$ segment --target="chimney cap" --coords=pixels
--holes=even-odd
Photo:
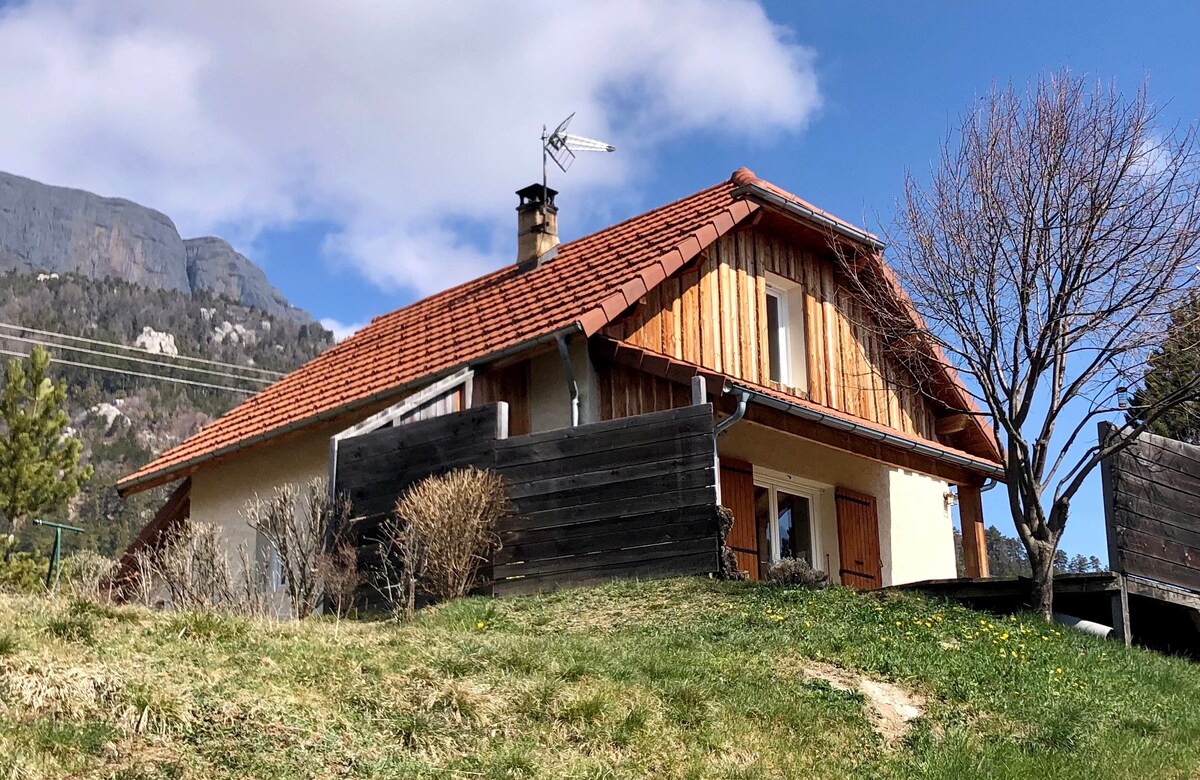
[[[516,191],[520,201],[518,208],[519,210],[529,206],[542,206],[544,201],[546,206],[553,207],[555,198],[559,192],[552,188],[546,187],[543,184],[535,183]]]

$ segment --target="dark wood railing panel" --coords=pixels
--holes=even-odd
[[[1200,447],[1154,435],[1142,434],[1137,441],[1102,464],[1108,532],[1110,568],[1121,573],[1200,592]],[[1107,439],[1110,429],[1102,423],[1100,436]]]
[[[398,496],[419,480],[466,466],[492,470],[504,479],[512,511],[497,530],[503,545],[493,560],[494,593],[508,595],[622,578],[714,573],[718,570],[717,481],[713,450],[714,421],[711,405],[704,404],[505,439],[504,416],[494,404],[340,440],[337,451],[336,491],[350,499],[363,544],[377,546],[377,526],[393,510]]]

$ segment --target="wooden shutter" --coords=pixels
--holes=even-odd
[[[754,487],[751,466],[741,462],[722,459],[720,472],[722,504],[734,513],[734,523],[726,544],[734,551],[740,569],[747,571],[752,579],[759,579],[759,550],[755,524]]]
[[[871,589],[882,587],[881,558],[876,501],[874,497],[839,487],[836,491],[836,502],[839,552],[841,561],[840,577],[843,585],[860,589]]]

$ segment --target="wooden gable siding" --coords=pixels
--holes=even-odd
[[[720,238],[693,264],[648,293],[631,315],[604,330],[606,335],[738,378],[802,395],[806,392],[795,388],[780,388],[770,381],[766,350],[766,273],[771,272],[796,283],[803,289],[808,383],[807,394],[812,401],[935,442],[934,414],[901,367],[886,357],[867,311],[839,282],[831,258],[755,230],[743,230]]]
[[[493,403],[504,402],[508,404],[508,435],[516,436],[528,434],[531,430],[530,391],[530,363],[527,359],[502,366],[494,366],[475,373],[472,403],[472,407],[482,407]]]
[[[606,362],[597,366],[598,414],[599,420],[610,420],[685,407],[692,404],[690,387],[619,364]]]

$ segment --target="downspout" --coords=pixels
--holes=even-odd
[[[559,334],[556,338],[560,357],[562,361],[568,390],[570,398],[571,420],[571,427],[578,427],[580,419],[580,403],[578,386],[574,374],[566,336]]]
[[[737,422],[742,419],[747,409],[750,394],[747,390],[741,389],[737,390],[738,403],[736,409],[732,415],[716,423],[714,432],[717,437]]]
[[[713,462],[717,475],[720,471],[719,463],[720,459],[718,448],[718,438],[723,432],[743,418],[751,395],[747,390],[739,388],[737,391],[738,403],[734,413],[730,416],[717,422],[714,428],[713,442]],[[718,506],[722,506],[721,486],[719,477],[716,483],[716,501]],[[722,392],[727,392],[723,387]]]

